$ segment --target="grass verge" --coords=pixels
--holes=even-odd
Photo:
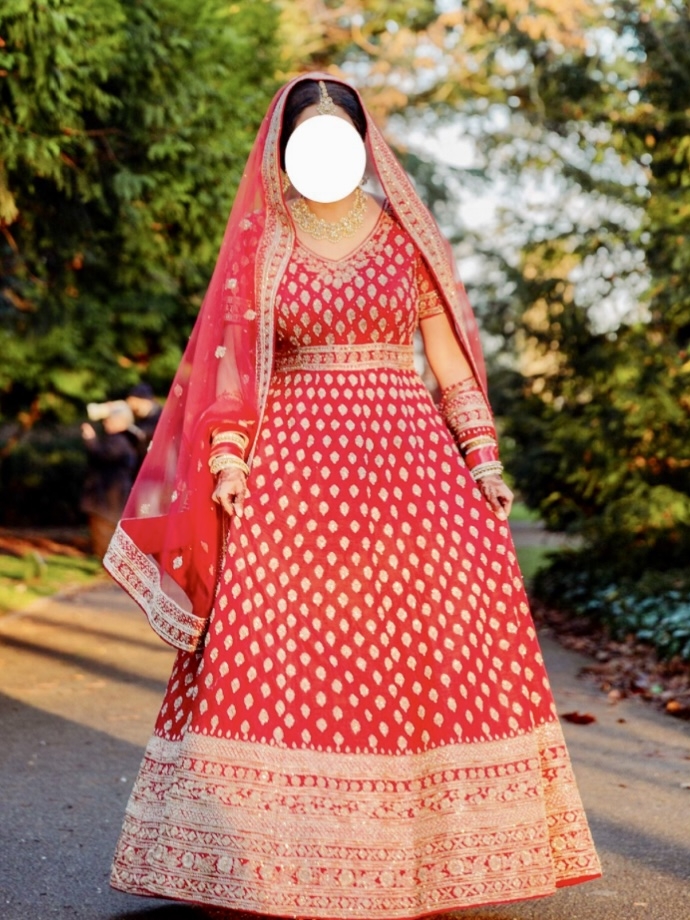
[[[540,521],[540,516],[538,511],[528,508],[522,501],[515,501],[512,507],[510,515],[510,519],[512,523],[531,522],[535,523]]]
[[[548,559],[548,555],[554,551],[553,547],[541,545],[516,545],[516,552],[521,571],[526,585],[529,588],[534,577],[538,570],[546,565]]]
[[[73,557],[32,552],[20,557],[7,554],[0,554],[0,614],[24,609],[39,599],[47,597],[62,591],[88,584],[103,572],[101,561],[93,557]]]

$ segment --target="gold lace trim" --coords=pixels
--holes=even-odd
[[[103,561],[104,567],[115,580],[143,610],[152,628],[164,641],[184,651],[195,651],[206,628],[206,620],[183,608],[162,589],[158,567],[142,552],[118,524]]]
[[[275,371],[318,370],[348,370],[353,368],[362,369],[384,367],[391,367],[404,370],[414,370],[414,352],[412,346],[374,343],[362,345],[343,345],[305,346],[282,353],[276,353],[275,364]]]
[[[440,294],[437,291],[433,290],[420,294],[418,299],[419,305],[419,319],[423,320],[437,315],[444,314],[446,309]]]
[[[341,755],[220,739],[192,733],[176,743],[153,737],[131,796],[110,879],[115,888],[141,894],[158,895],[269,915],[357,920],[389,920],[552,894],[559,886],[599,876],[600,870],[558,722],[536,727],[531,734],[503,740],[450,745],[413,755]]]

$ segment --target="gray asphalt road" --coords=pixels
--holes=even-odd
[[[26,614],[0,619],[0,919],[8,920],[196,920],[209,915],[194,908],[128,896],[110,890],[107,881],[110,860],[127,797],[162,696],[173,653],[152,634],[136,607],[114,586],[104,584],[66,600],[53,600]],[[457,920],[690,920],[690,790],[682,786],[690,781],[690,725],[667,718],[634,699],[611,706],[603,696],[575,676],[584,661],[543,636],[542,642],[560,711],[589,711],[598,719],[588,726],[565,724],[566,734],[606,876],[599,881],[563,890],[552,898],[511,906],[461,912]]]

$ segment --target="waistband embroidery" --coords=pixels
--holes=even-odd
[[[305,346],[282,353],[278,351],[275,356],[275,371],[315,370],[347,370],[356,367],[360,369],[382,367],[391,367],[407,370],[414,370],[414,351],[412,345],[397,345],[381,343],[371,343],[363,345],[339,345]]]

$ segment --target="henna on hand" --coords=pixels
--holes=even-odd
[[[239,519],[243,517],[245,500],[249,497],[246,476],[242,470],[234,468],[221,471],[217,478],[215,490],[212,495],[212,500],[221,506],[230,517],[237,516]]]
[[[480,490],[490,506],[500,519],[506,519],[510,513],[514,498],[513,491],[509,488],[500,475],[491,475],[482,478],[477,483]]]

